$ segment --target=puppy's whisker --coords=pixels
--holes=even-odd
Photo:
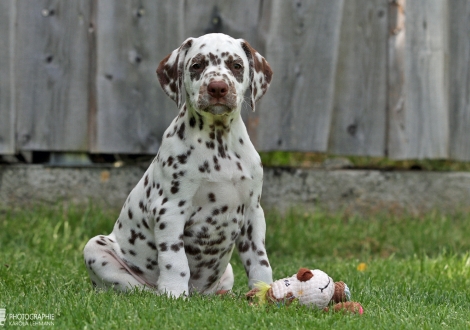
[[[253,111],[253,109],[251,103],[251,95],[250,97],[244,96],[242,100],[242,109],[246,108],[249,112],[250,109],[252,113]],[[243,106],[244,105],[246,106]]]

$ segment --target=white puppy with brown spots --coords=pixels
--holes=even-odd
[[[93,237],[86,245],[84,251],[85,262],[93,284],[97,288],[112,288],[122,291],[135,287],[141,287],[158,293],[179,296],[197,292],[205,294],[226,292],[232,288],[234,279],[230,260],[234,247],[237,247],[247,274],[250,288],[258,281],[272,283],[272,272],[265,249],[265,221],[260,202],[263,171],[259,156],[250,140],[240,114],[246,90],[251,90],[251,108],[265,94],[273,74],[268,63],[244,39],[235,39],[223,34],[209,34],[196,38],[190,38],[160,62],[157,72],[162,88],[177,104],[180,111],[164,134],[160,150],[143,177],[130,194],[110,235]]]

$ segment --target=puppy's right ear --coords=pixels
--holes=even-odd
[[[184,60],[188,49],[192,46],[193,38],[187,38],[180,47],[176,49],[162,60],[159,65],[156,72],[162,88],[169,97],[177,103],[178,110],[182,106],[184,93],[183,88],[184,64]]]
[[[241,46],[245,53],[247,57],[249,64],[249,73],[251,96],[251,105],[252,111],[255,111],[255,104],[266,92],[268,88],[272,78],[273,73],[271,68],[268,62],[254,49],[251,46],[248,42],[240,38]]]

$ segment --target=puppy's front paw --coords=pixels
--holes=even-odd
[[[178,288],[172,287],[174,288],[164,287],[158,286],[158,293],[161,295],[165,295],[170,298],[182,298],[184,299],[188,297],[188,292],[186,289],[182,288]]]

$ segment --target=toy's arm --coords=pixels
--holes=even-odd
[[[346,302],[343,302],[335,304],[329,307],[324,308],[324,312],[329,312],[330,308],[335,312],[339,312],[348,313],[348,312],[352,313],[356,313],[360,315],[362,315],[364,312],[363,308],[359,302],[355,302],[350,301]]]
[[[252,301],[255,297],[259,297],[259,301],[261,305],[267,302],[270,303],[282,303],[286,306],[290,305],[293,301],[295,297],[293,293],[291,292],[287,292],[284,296],[280,298],[276,298],[273,293],[273,289],[269,288],[266,292],[262,292],[263,290],[256,287],[252,289],[244,296],[250,301]],[[260,297],[260,292],[263,296],[264,297]]]
[[[344,282],[340,281],[335,283],[335,289],[334,294],[330,302],[333,303],[330,307],[325,307],[324,311],[328,312],[331,307],[334,312],[341,312],[345,313],[349,312],[352,313],[356,313],[362,315],[364,311],[360,303],[356,302],[348,301],[352,298],[348,286]]]
[[[260,291],[259,289],[255,287],[245,294],[245,297],[249,300],[251,301],[252,300],[256,297],[256,293]]]

